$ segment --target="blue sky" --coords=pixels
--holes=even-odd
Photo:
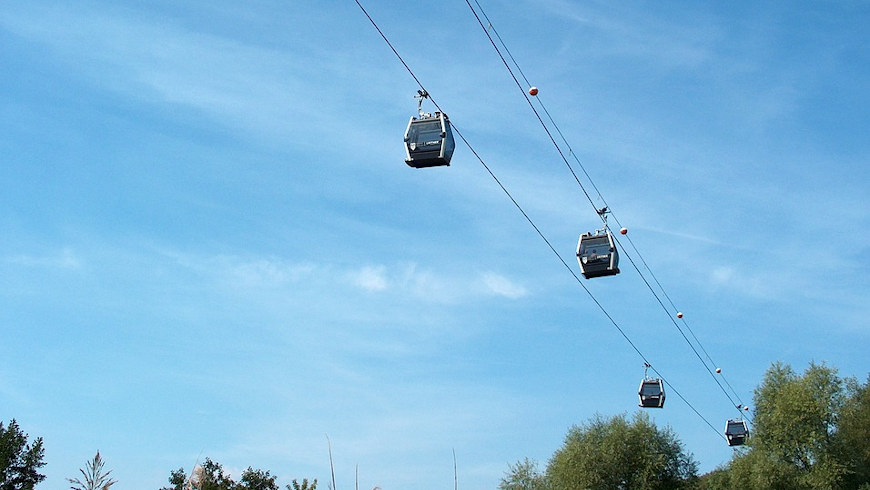
[[[32,2],[0,4],[0,418],[46,440],[46,488],[62,486],[99,449],[121,488],[160,488],[172,470],[208,456],[238,475],[247,465],[270,470],[282,485],[294,478],[329,478],[326,434],[332,441],[339,488],[351,488],[358,464],[361,488],[452,488],[455,449],[460,489],[495,488],[509,464],[528,456],[544,465],[570,427],[600,414],[633,413],[643,367],[640,359],[461,142],[449,168],[414,170],[404,165],[401,137],[419,89],[353,1],[297,2]],[[811,361],[833,364],[845,376],[867,377],[870,251],[867,24],[870,8],[866,1],[788,5],[748,2],[711,5],[520,0],[480,2],[575,152],[696,335],[745,402],[771,363],[780,359],[801,370]],[[597,218],[463,1],[427,5],[369,0],[363,3],[435,99],[571,266],[578,234],[597,228]],[[583,282],[668,381],[717,429],[736,413],[625,258],[620,276]],[[706,471],[729,460],[732,450],[681,399],[670,395],[665,410],[650,412],[657,425],[670,425]]]

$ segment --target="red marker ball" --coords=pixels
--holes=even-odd
[[[683,313],[682,312],[678,312],[676,316],[679,318],[682,318],[683,317]]]
[[[628,231],[627,228],[624,227],[620,229],[620,233],[623,235],[626,235]]]
[[[537,87],[532,86],[528,91],[531,96],[535,96],[538,94],[538,90]]]
[[[721,371],[721,368],[716,368],[716,373],[721,373],[722,369]]]

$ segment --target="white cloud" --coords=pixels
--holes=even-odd
[[[749,266],[740,265],[736,267],[728,266],[713,267],[708,274],[707,279],[714,288],[727,290],[729,295],[735,294],[740,296],[758,299],[766,301],[785,300],[790,297],[799,296],[803,294],[805,284],[801,279],[790,272],[778,267],[772,267],[766,270],[756,270]]]
[[[405,296],[409,295],[432,302],[454,302],[472,292],[467,285],[473,282],[468,278],[421,268],[416,263],[404,263],[391,265],[377,264],[365,265],[355,270],[347,271],[337,264],[323,263],[296,262],[278,257],[203,256],[191,255],[177,252],[162,252],[182,266],[203,275],[215,277],[220,283],[232,285],[234,290],[238,287],[253,289],[280,289],[304,283],[306,290],[326,290],[333,291],[338,287],[350,287],[370,292],[391,292]]]
[[[498,274],[489,272],[483,275],[483,282],[490,293],[493,294],[506,297],[510,299],[518,299],[527,295],[527,290],[522,286],[513,282],[507,278]]]
[[[295,262],[277,257],[241,257],[229,256],[195,257],[171,252],[172,257],[181,265],[204,274],[216,276],[223,283],[254,290],[270,289],[279,290],[304,283],[308,290],[324,289],[333,290],[337,287],[345,286],[368,292],[386,292],[402,296],[408,296],[436,303],[453,303],[476,296],[486,295],[517,299],[527,296],[528,292],[525,287],[495,272],[488,272],[477,276],[421,268],[417,263],[383,264],[369,264],[350,271],[335,274],[340,267],[334,264],[315,264],[304,262]]]
[[[190,29],[179,22],[169,22],[145,14],[112,9],[86,10],[80,6],[74,9],[59,8],[3,12],[0,16],[0,26],[30,41],[44,46],[65,63],[68,70],[81,76],[97,87],[153,104],[184,107],[219,124],[244,131],[248,136],[286,141],[290,139],[297,145],[313,144],[318,139],[299,137],[321,128],[330,128],[330,134],[341,133],[336,127],[343,121],[331,115],[341,113],[340,101],[324,96],[321,82],[347,69],[345,65],[320,65],[320,69],[311,68],[318,59],[325,62],[328,58],[318,53],[327,49],[312,42],[298,42],[282,48],[269,47]],[[302,123],[306,131],[299,131]]]
[[[409,293],[418,298],[426,298],[439,302],[453,302],[458,299],[476,294],[496,295],[512,299],[516,299],[526,296],[529,292],[524,287],[497,273],[487,272],[476,280],[461,275],[439,274],[433,271],[419,268],[417,264],[409,263],[390,267],[383,265],[368,265],[348,274],[351,284],[364,290],[374,292],[385,291],[393,287],[399,292]],[[480,285],[482,281],[482,287],[474,287],[475,284]]]
[[[460,290],[463,283],[461,279],[444,274],[437,274],[430,270],[425,269],[421,270],[415,265],[404,268],[405,284],[406,290],[418,298],[425,299],[436,302],[447,303],[452,303],[463,296]]]
[[[748,277],[739,273],[734,267],[726,266],[720,266],[712,269],[709,274],[709,279],[714,287],[729,289],[742,295],[764,298],[767,298],[770,294],[769,288],[765,287],[764,283],[760,281],[758,277]]]
[[[388,281],[386,277],[386,268],[383,266],[366,266],[361,269],[351,274],[353,283],[365,290],[370,291],[382,291],[388,288]]]
[[[278,288],[314,277],[321,267],[308,262],[295,262],[276,257],[244,257],[225,255],[204,256],[174,251],[164,250],[160,253],[182,267],[203,275],[216,277],[219,281],[248,288]]]
[[[290,263],[277,259],[259,259],[250,261],[245,261],[229,264],[228,273],[242,284],[250,286],[269,287],[276,287],[295,281],[314,272],[316,267],[310,264],[300,264]]]

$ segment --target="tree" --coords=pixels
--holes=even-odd
[[[499,486],[500,490],[546,490],[546,478],[538,471],[536,462],[527,458],[510,466],[507,474],[502,479]]]
[[[702,477],[700,487],[707,489],[732,488],[761,489],[795,489],[870,488],[870,379],[863,386],[853,378],[844,379],[838,376],[836,369],[813,363],[801,374],[797,374],[788,364],[774,363],[767,371],[761,384],[754,392],[755,411],[753,431],[745,450],[738,452],[727,467]]]
[[[79,469],[84,478],[84,482],[78,479],[67,479],[73,486],[69,487],[73,490],[108,490],[116,481],[110,478],[111,470],[107,472],[103,473],[104,463],[98,450],[95,457],[86,464],[86,469]]]
[[[700,489],[709,490],[728,490],[732,489],[729,469],[726,465],[725,467],[719,467],[704,475],[699,478],[697,487]]]
[[[316,490],[317,484],[317,479],[314,479],[309,485],[309,481],[307,479],[303,479],[302,484],[298,483],[296,479],[293,479],[291,484],[286,485],[286,490]]]
[[[690,454],[685,453],[680,442],[669,428],[659,430],[644,412],[637,412],[630,422],[624,414],[608,419],[597,416],[590,422],[580,427],[574,426],[566,437],[563,447],[556,452],[550,461],[546,472],[549,483],[554,490],[572,490],[580,488],[617,489],[650,489],[669,488],[674,489],[684,487],[697,477],[697,463]]]
[[[684,451],[680,442],[670,429],[658,429],[644,412],[637,412],[630,422],[625,414],[606,419],[598,416],[582,426],[575,426],[570,429],[561,448],[554,453],[543,476],[539,474],[533,464],[527,460],[513,465],[499,487],[503,490],[572,490],[584,488],[603,489],[674,489],[691,487],[697,477],[697,463],[692,456]]]
[[[836,439],[838,453],[842,461],[847,464],[849,471],[848,475],[844,478],[844,488],[857,488],[862,484],[870,487],[870,376],[867,381],[862,387],[853,380],[848,381],[852,395],[846,401],[841,410]]]
[[[240,486],[238,487],[248,490],[279,490],[279,487],[275,481],[276,477],[270,475],[269,471],[255,470],[250,467],[242,473]]]
[[[850,397],[849,384],[838,376],[836,369],[812,363],[801,376],[795,373],[790,366],[776,362],[767,371],[761,385],[755,391],[754,398],[755,406],[754,431],[749,443],[749,451],[736,457],[730,465],[732,484],[746,488],[781,488],[785,489],[840,488],[850,472],[849,464],[843,460],[838,441],[838,427],[843,409]]]
[[[45,479],[45,475],[38,473],[39,468],[45,465],[43,461],[44,453],[43,441],[41,437],[28,444],[28,434],[22,432],[16,420],[12,419],[6,428],[0,421],[0,490],[32,490],[36,484]]]
[[[171,472],[169,479],[170,486],[162,488],[162,490],[279,490],[276,476],[272,476],[269,471],[265,471],[249,467],[243,472],[238,482],[234,481],[224,470],[221,464],[207,458],[202,465],[197,465],[189,476],[182,467]],[[298,484],[296,480],[292,481],[293,487],[286,485],[287,490],[315,490],[317,483],[316,478],[310,486],[307,479],[303,479],[302,485]]]
[[[183,468],[179,468],[178,470],[173,470],[170,475],[169,480],[170,486],[161,488],[161,490],[185,490],[187,481],[187,475]]]
[[[237,490],[238,486],[224,471],[221,464],[206,458],[205,462],[201,465],[196,465],[189,478],[183,468],[173,471],[170,476],[169,481],[172,487],[165,487],[161,490],[187,490],[191,488],[198,490]]]

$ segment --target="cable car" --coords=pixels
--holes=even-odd
[[[639,406],[645,408],[663,408],[665,400],[665,393],[662,379],[644,378],[641,382],[638,392],[640,403],[639,401]]]
[[[604,207],[596,211],[604,221],[604,226],[593,233],[586,232],[580,236],[576,251],[577,259],[583,276],[587,279],[615,275],[620,272],[618,267],[619,255],[613,238],[606,223],[608,208]]]
[[[585,233],[579,238],[576,254],[583,276],[587,279],[615,275],[620,272],[618,265],[618,253],[611,233],[606,228],[592,233]]]
[[[653,378],[648,376],[648,371],[651,367],[651,364],[644,362],[644,376],[638,389],[639,401],[639,406],[646,408],[663,408],[665,397],[664,384],[662,379],[658,378]]]
[[[725,433],[729,446],[736,446],[743,445],[748,435],[748,429],[744,420],[739,420],[729,419],[726,423]]]
[[[585,233],[580,236],[577,247],[576,254],[583,276],[588,279],[619,274],[618,263],[619,259],[617,250],[612,236],[608,229],[604,228],[593,233]]]
[[[434,114],[424,113],[421,108],[423,99],[428,97],[428,93],[420,89],[415,97],[419,99],[418,108],[418,117],[412,116],[408,124],[404,137],[406,156],[405,161],[410,167],[421,168],[440,166],[449,166],[455,146],[449,120],[446,115],[440,112],[435,112]]]

